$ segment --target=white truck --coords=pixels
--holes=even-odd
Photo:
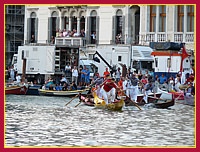
[[[26,79],[33,82],[36,81],[36,83],[40,83],[38,84],[44,83],[44,80],[47,80],[49,76],[59,78],[64,74],[64,72],[66,64],[70,63],[72,67],[73,66],[79,66],[79,48],[73,47],[62,47],[57,48],[56,46],[52,45],[28,45],[26,46],[19,46],[18,48],[17,61],[17,70],[19,74],[23,74],[23,66],[25,65],[25,70]],[[22,62],[27,62],[24,64],[25,63]]]

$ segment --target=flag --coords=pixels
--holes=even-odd
[[[184,71],[183,70],[183,63],[184,59],[188,57],[189,56],[187,52],[186,51],[185,45],[183,44],[182,52],[181,57],[181,61],[180,72]]]

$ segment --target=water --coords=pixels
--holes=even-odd
[[[167,109],[158,109],[154,108],[150,105],[143,106],[141,111],[136,107],[124,107],[121,112],[117,112],[99,109],[81,104],[75,108],[75,106],[78,102],[78,99],[74,99],[69,105],[65,106],[65,104],[71,99],[66,97],[27,96],[7,95],[6,98],[6,114],[5,118],[6,122],[5,143],[7,147],[13,146],[20,147],[18,146],[53,147],[86,147],[144,147],[149,146],[160,147],[195,147],[195,112],[194,107],[181,104],[177,104]]]

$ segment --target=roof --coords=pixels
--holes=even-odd
[[[133,55],[132,53],[133,59],[138,60],[144,61],[147,60],[152,60],[153,62],[153,56],[152,58],[151,54],[153,51],[153,49],[149,47],[145,46],[132,46],[132,51]]]

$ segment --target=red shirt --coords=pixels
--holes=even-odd
[[[111,79],[109,79],[105,81],[104,80],[103,87],[106,92],[108,92],[113,88],[117,88],[118,87]]]
[[[109,71],[105,71],[103,75],[104,75],[104,79],[106,76],[107,75],[111,73]]]

